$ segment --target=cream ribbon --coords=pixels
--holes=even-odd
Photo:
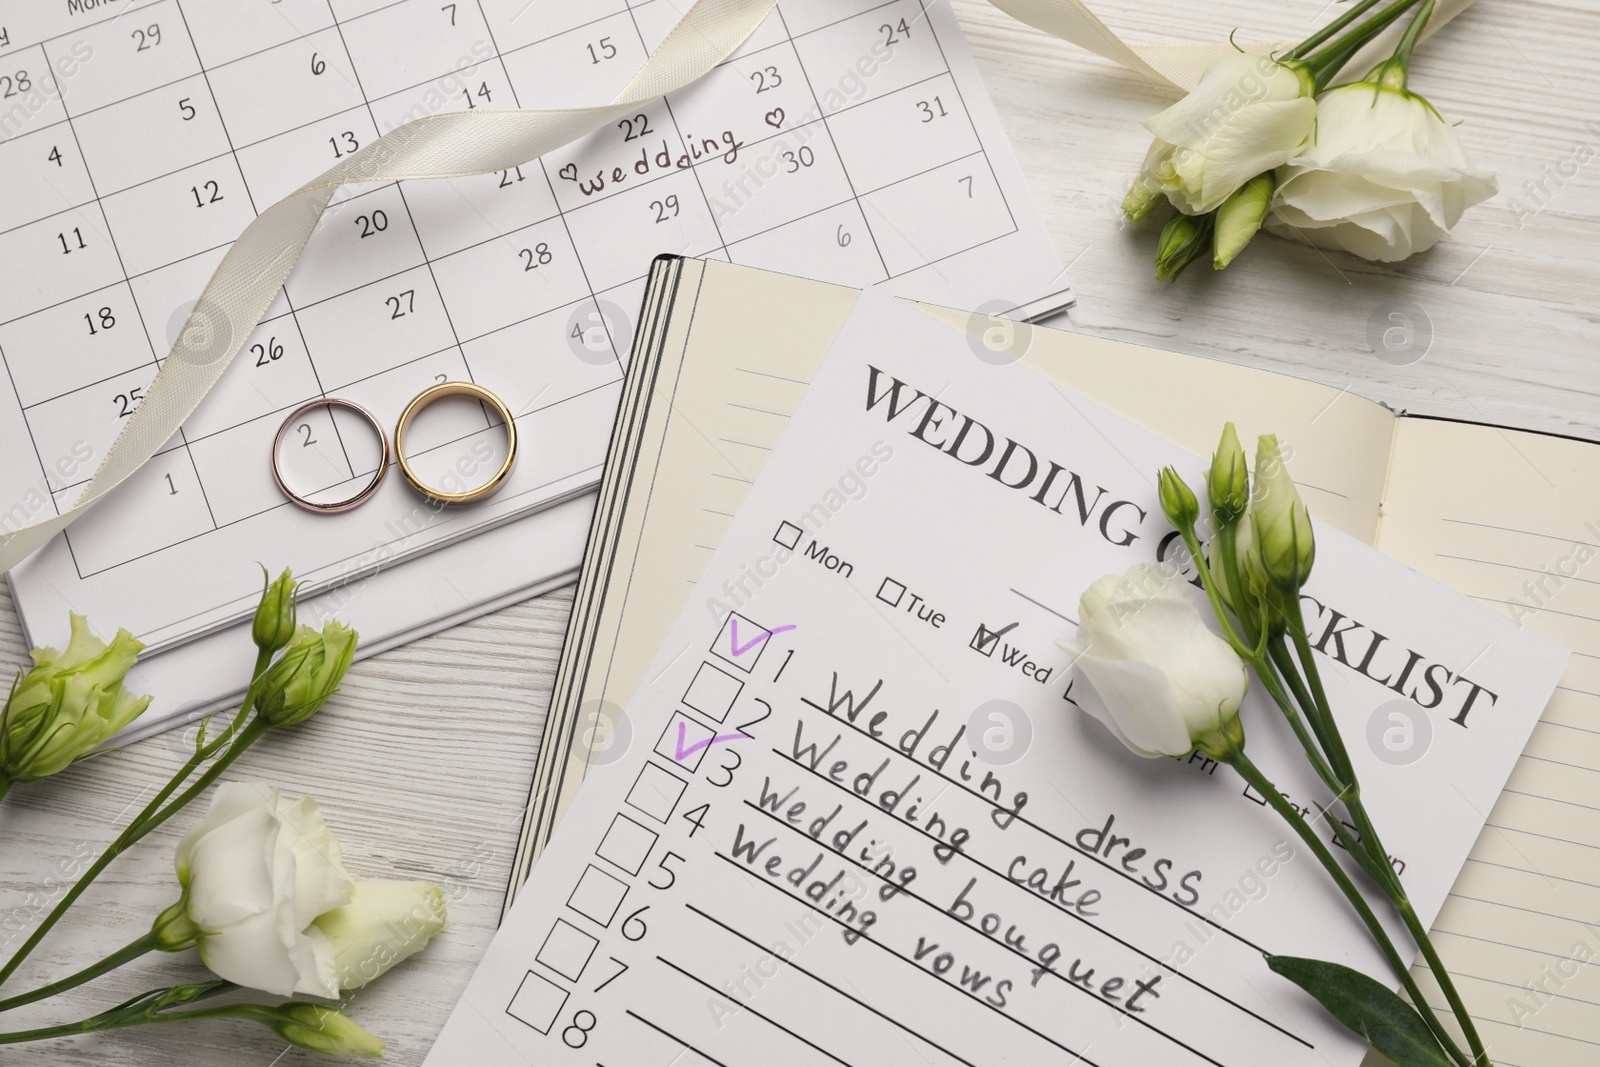
[[[651,100],[689,85],[726,59],[765,19],[778,0],[697,0],[611,104],[591,108],[454,112],[418,118],[375,140],[261,213],[231,246],[205,288],[156,377],[74,506],[54,517],[0,536],[0,574],[32,554],[141,468],[172,437],[216,383],[278,293],[333,196],[343,184],[478,175],[516,167],[593,132]],[[1230,44],[1128,45],[1078,0],[992,0],[995,6],[1026,23],[1130,69],[1174,95],[1192,88],[1211,61],[1234,47]],[[1430,34],[1467,8],[1474,0],[1441,0],[1427,30]],[[1352,61],[1352,70],[1376,62],[1381,46],[1377,43]],[[1275,44],[1241,44],[1249,51],[1269,52]]]

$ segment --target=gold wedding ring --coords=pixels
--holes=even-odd
[[[415,490],[429,500],[450,505],[463,505],[483,499],[495,493],[508,479],[517,455],[517,433],[512,413],[500,398],[483,387],[471,382],[450,381],[435,385],[423,391],[409,402],[399,418],[394,435],[395,453],[403,476]],[[499,470],[484,485],[462,492],[447,492],[425,484],[411,467],[406,452],[406,435],[417,416],[433,403],[451,396],[467,396],[492,407],[502,420],[507,438],[507,455]]]
[[[334,514],[351,510],[363,503],[374,495],[387,474],[390,456],[390,443],[384,427],[373,414],[361,406],[350,401],[334,398],[320,398],[303,404],[292,412],[281,425],[274,439],[271,456],[272,473],[278,488],[293,503],[306,510],[322,514]],[[279,459],[283,441],[292,426],[303,416],[319,408],[328,408],[332,418],[332,409],[339,408],[355,413],[369,423],[381,442],[382,454],[372,479],[352,497],[328,504],[317,503],[299,495],[289,488],[280,469]]]

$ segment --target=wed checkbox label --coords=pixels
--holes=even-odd
[[[631,807],[662,824],[669,820],[685,790],[687,783],[675,775],[653,763],[646,762],[624,801]]]
[[[596,851],[597,856],[614,864],[631,875],[638,875],[658,838],[657,833],[622,813],[618,813]]]
[[[712,663],[703,662],[697,671],[684,696],[683,703],[688,707],[720,723],[725,721],[745,682]]]
[[[626,895],[628,884],[615,876],[591,864],[587,866],[567,901],[567,906],[578,914],[590,919],[603,927],[608,927]]]
[[[579,980],[598,944],[598,939],[563,919],[557,919],[535,957],[537,961],[564,978],[575,982]]]

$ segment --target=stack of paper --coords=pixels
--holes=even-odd
[[[694,304],[690,323],[663,316],[657,385],[633,396],[634,430],[617,436],[589,563],[562,672],[569,699],[608,701],[614,685],[639,685],[572,738],[590,753],[587,780],[429,1062],[524,1056],[547,1062],[1067,1062],[1356,1063],[1363,1050],[1260,964],[1259,950],[1341,960],[1381,976],[1383,965],[1315,863],[1225,767],[1137,761],[1073,706],[1093,700],[1055,647],[1090,579],[1160,553],[1164,535],[1150,475],[1165,461],[1194,477],[1199,461],[1030,369],[1093,379],[1105,351],[1143,382],[1162,363],[1210,444],[1224,397],[1247,424],[1270,414],[1331,498],[1356,499],[1342,517],[1377,516],[1389,442],[1373,447],[1373,463],[1311,446],[1395,420],[1363,405],[1318,419],[1319,387],[1216,376],[1161,354],[1035,333],[1020,365],[906,305],[863,299],[809,386],[821,353],[793,368],[739,340],[751,320],[839,322],[850,301],[828,290],[708,264],[658,268]],[[1404,706],[1434,730],[1419,759],[1357,742],[1356,760],[1420,912],[1433,919],[1566,663],[1565,651],[1324,526],[1313,594],[1329,636],[1335,703],[1353,739]],[[1299,803],[1325,802],[1268,705],[1246,711],[1251,753]],[[745,420],[765,410],[770,429],[753,434],[711,409],[737,397]],[[1408,661],[1448,691],[1396,681]],[[711,476],[730,482],[726,497],[691,491]],[[664,563],[693,559],[710,560],[697,579]],[[732,522],[688,519],[693,510],[738,512]],[[727,461],[678,466],[697,449]],[[729,385],[743,371],[774,384]]]

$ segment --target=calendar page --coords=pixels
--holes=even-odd
[[[10,576],[26,626],[46,638],[66,607],[125,625],[157,648],[246,617],[260,587],[255,560],[291,565],[319,591],[584,492],[599,475],[646,270],[657,253],[709,256],[938,302],[1034,316],[1070,304],[1071,292],[951,13],[943,0],[789,0],[734,55],[700,82],[552,155],[494,175],[348,187],[334,201],[288,283],[211,395],[156,458],[96,510]],[[161,0],[113,5],[76,0],[61,5],[9,5],[0,19],[0,347],[8,378],[0,387],[0,521],[19,528],[71,505],[134,410],[228,245],[257,213],[359,147],[412,118],[454,109],[585,106],[611,100],[683,13],[676,0]],[[514,413],[522,445],[511,481],[487,503],[459,510],[430,507],[395,476],[361,509],[332,517],[291,507],[271,479],[271,443],[290,411],[324,396],[357,401],[391,427],[407,400],[430,383],[471,380],[499,394]],[[369,428],[323,409],[289,427],[284,451],[328,499],[347,496],[370,479],[381,459]],[[432,418],[412,446],[427,474],[482,480],[503,458],[504,431],[479,409],[463,404]]]

